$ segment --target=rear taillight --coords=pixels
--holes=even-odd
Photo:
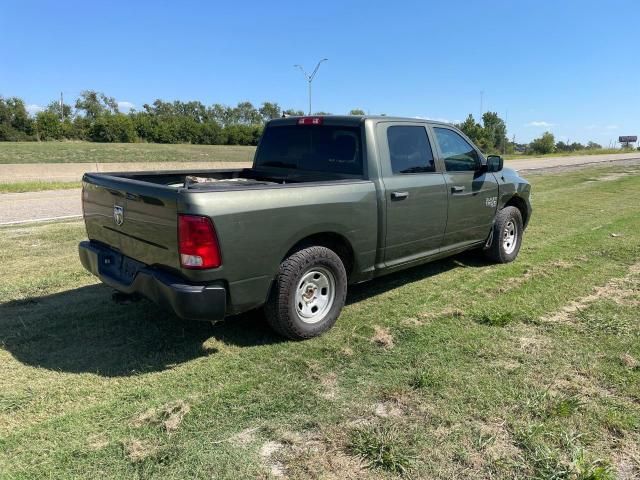
[[[322,125],[323,121],[323,117],[302,117],[297,120],[298,125]]]
[[[194,269],[203,269],[216,268],[221,265],[221,257],[219,245],[216,233],[212,222],[208,217],[192,215],[179,215],[178,220],[178,233],[180,260],[183,268]]]

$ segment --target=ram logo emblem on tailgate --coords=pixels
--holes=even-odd
[[[113,212],[113,216],[115,223],[119,226],[123,225],[124,221],[124,209],[122,206],[114,205]]]

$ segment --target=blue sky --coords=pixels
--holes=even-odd
[[[640,1],[625,1],[397,1],[274,1],[198,2],[126,1],[92,2],[3,0],[0,6],[0,95],[22,97],[33,109],[48,103],[62,92],[71,100],[83,89],[96,89],[137,107],[157,99],[202,100],[205,104],[274,101],[285,107],[306,109],[306,83],[293,64],[300,63],[310,70],[320,58],[327,57],[314,83],[314,109],[342,113],[358,106],[368,112],[459,121],[480,111],[480,92],[484,91],[484,110],[496,111],[507,120],[509,133],[522,143],[549,129],[561,140],[580,141],[594,140],[607,145],[619,135],[640,135]]]

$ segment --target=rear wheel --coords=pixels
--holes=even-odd
[[[347,277],[343,263],[336,253],[326,247],[314,246],[296,252],[282,262],[265,309],[267,319],[272,328],[282,335],[292,339],[305,339],[320,335],[333,326],[344,305],[347,287]]]
[[[517,256],[521,247],[523,232],[523,225],[522,216],[519,210],[515,207],[507,206],[497,213],[493,228],[491,245],[485,250],[485,254],[491,259],[499,263],[508,263],[514,260]]]

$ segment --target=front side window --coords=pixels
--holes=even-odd
[[[477,152],[464,138],[454,131],[449,129],[435,127],[434,129],[439,148],[444,160],[446,171],[476,171],[480,165],[480,159]]]
[[[425,128],[421,126],[390,126],[387,130],[387,136],[392,170],[394,174],[433,172],[435,171],[435,165],[431,147]]]

